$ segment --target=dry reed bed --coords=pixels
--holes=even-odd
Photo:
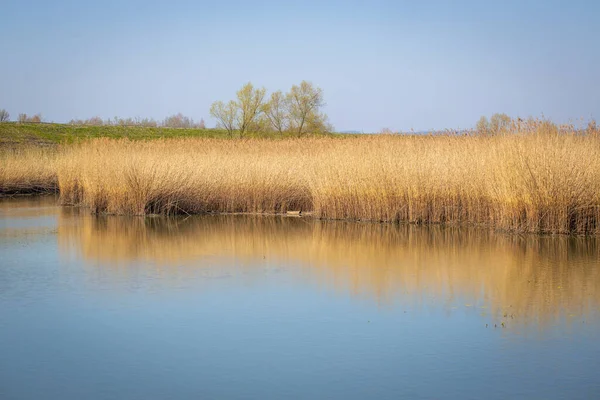
[[[24,194],[52,192],[57,190],[57,166],[56,168],[57,152],[53,149],[46,149],[38,147],[24,147],[20,148],[0,149],[0,195],[5,194]]]
[[[63,204],[85,205],[98,213],[124,214],[230,212],[279,213],[294,210],[312,211],[321,218],[420,223],[463,223],[480,224],[513,231],[588,234],[600,234],[600,141],[597,137],[572,134],[544,134],[536,131],[488,137],[476,136],[404,136],[384,135],[343,139],[335,138],[311,138],[299,140],[242,140],[195,139],[139,141],[100,139],[65,148],[48,164],[54,168]],[[37,163],[34,156],[27,161],[11,160],[15,168],[29,169],[28,163]]]

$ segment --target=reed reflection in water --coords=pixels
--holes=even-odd
[[[596,238],[557,237],[531,235],[517,236],[470,228],[435,227],[328,221],[276,216],[212,215],[183,218],[97,217],[81,214],[77,210],[63,209],[58,219],[58,239],[63,255],[67,256],[74,251],[115,279],[137,272],[137,268],[159,268],[163,277],[185,279],[185,275],[201,273],[214,277],[245,273],[255,277],[276,266],[294,276],[338,293],[349,293],[392,307],[411,305],[440,305],[449,309],[472,308],[498,326],[506,322],[507,327],[524,324],[545,325],[563,318],[580,323],[594,316],[600,302],[600,246]],[[236,263],[218,263],[221,257],[235,258]]]

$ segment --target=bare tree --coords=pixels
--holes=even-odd
[[[290,128],[295,131],[298,136],[302,136],[309,131],[307,122],[310,121],[314,124],[320,125],[324,123],[325,115],[320,113],[320,108],[324,106],[323,93],[322,88],[314,87],[312,83],[306,81],[302,81],[299,86],[293,85],[290,92],[286,95],[289,103],[289,111],[291,124]]]
[[[507,114],[501,113],[497,113],[491,116],[490,123],[490,130],[492,134],[498,134],[507,129],[511,125],[512,120]]]
[[[227,130],[229,136],[233,136],[234,131],[236,126],[236,123],[239,118],[239,110],[236,102],[233,100],[226,104],[221,101],[214,102],[211,106],[210,111],[210,115],[216,119],[217,119],[217,126]]]
[[[4,122],[9,121],[10,115],[5,109],[0,109],[0,122]]]
[[[255,89],[251,83],[246,83],[237,93],[237,105],[239,112],[237,115],[237,127],[241,138],[253,125],[254,125],[263,108],[263,103],[266,91],[266,88]]]
[[[154,119],[150,118],[143,118],[136,120],[136,122],[139,126],[146,127],[156,127],[159,125],[158,124]]]
[[[28,116],[28,115],[24,113],[20,113],[18,117],[18,122],[23,123],[38,123],[42,122],[42,115],[38,113],[32,116]]]
[[[163,126],[167,127],[176,128],[188,128],[192,127],[193,123],[192,119],[183,115],[181,112],[177,114],[173,115],[166,118],[163,123]]]
[[[512,122],[512,119],[508,115],[501,113],[496,113],[492,115],[489,121],[484,115],[478,121],[476,125],[476,132],[483,135],[488,134],[494,135],[500,133],[508,128]]]
[[[135,125],[135,121],[134,119],[130,117],[124,118],[119,118],[115,117],[114,124],[114,125],[123,126],[131,126]]]
[[[281,134],[288,129],[289,123],[289,104],[286,96],[280,91],[278,91],[271,94],[269,102],[265,103],[263,110],[269,121],[273,129],[274,129]]]
[[[198,123],[196,127],[200,129],[206,129],[206,127],[205,122],[203,118],[202,117],[199,123]]]
[[[91,118],[90,118],[85,121],[84,122],[85,125],[96,126],[101,126],[103,125],[103,121],[100,117],[96,116]]]
[[[478,134],[485,135],[489,133],[490,127],[487,117],[483,116],[478,120],[478,121],[476,125],[476,131]]]

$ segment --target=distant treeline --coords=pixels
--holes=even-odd
[[[214,102],[209,113],[217,120],[217,128],[225,130],[230,137],[236,133],[241,137],[248,134],[252,136],[283,134],[300,137],[312,133],[327,133],[335,130],[328,122],[327,115],[319,111],[324,105],[322,90],[307,82],[302,82],[300,86],[293,86],[289,93],[275,92],[267,100],[265,88],[257,89],[250,82],[236,93],[237,99],[228,103]],[[589,120],[585,125],[557,124],[547,119],[530,117],[524,119],[519,117],[513,118],[503,113],[495,113],[490,118],[483,116],[478,120],[474,128],[461,130],[449,129],[437,131],[424,131],[419,133],[440,134],[496,135],[540,130],[559,133],[564,132],[572,132],[599,134],[600,129],[594,119]],[[152,118],[125,118],[117,117],[106,119],[97,116],[86,119],[72,119],[66,124],[76,126],[125,126],[155,128],[207,129],[204,118],[197,122],[181,113],[177,113],[159,121]],[[40,113],[32,115],[20,113],[16,122],[33,124],[40,123],[51,123],[45,121]],[[383,134],[411,134],[415,131],[403,132],[387,128],[383,128],[376,133]],[[9,112],[0,108],[0,123],[11,121]]]
[[[521,118],[513,118],[503,113],[495,113],[489,119],[485,116],[481,116],[474,128],[462,129],[463,130],[452,129],[448,129],[433,131],[421,131],[416,133],[421,134],[440,134],[463,135],[483,135],[485,136],[507,134],[535,132],[560,133],[567,133],[571,134],[576,133],[600,133],[599,129],[595,120],[591,119],[585,123],[577,124],[570,123],[566,124],[557,124],[545,118],[537,118],[533,117]],[[386,127],[379,130],[377,133],[390,135],[407,134],[415,133],[414,131],[404,132],[390,129]]]
[[[150,118],[124,118],[116,117],[112,119],[103,119],[99,117],[93,117],[85,120],[77,119],[73,119],[67,123],[73,125],[98,126],[131,126],[154,127],[185,128],[207,129],[203,119],[197,122],[190,118],[180,113],[166,117],[164,120],[160,121]]]
[[[507,134],[516,132],[525,133],[534,131],[537,132],[544,132],[552,134],[565,133],[573,133],[577,132],[582,133],[599,134],[597,125],[594,119],[589,120],[585,128],[578,128],[573,124],[557,124],[549,120],[530,117],[524,119],[519,117],[514,119],[506,114],[500,113],[496,113],[491,116],[489,120],[486,116],[482,116],[478,121],[475,128],[472,132],[479,135],[492,135]]]
[[[166,117],[163,121],[158,121],[152,118],[133,118],[129,117],[127,118],[115,117],[111,119],[103,119],[97,116],[86,119],[71,119],[68,123],[69,125],[88,126],[129,126],[152,127],[187,128],[206,129],[205,123],[203,119],[197,122],[181,113]],[[18,115],[17,122],[22,123],[41,123],[45,122],[41,114],[30,115],[22,113]],[[0,122],[6,122],[10,121],[10,115],[5,109],[0,109]]]

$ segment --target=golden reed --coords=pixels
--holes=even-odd
[[[48,149],[32,146],[25,147],[0,149],[0,195],[5,194],[20,194],[43,193],[52,192],[57,190],[57,172],[56,163],[58,152],[54,149]]]
[[[318,218],[437,224],[467,223],[520,232],[587,234],[600,234],[600,140],[597,135],[584,135],[577,132],[548,132],[541,123],[537,129],[494,136],[456,136],[379,135],[366,137],[263,140],[178,139],[143,141],[100,139],[62,148],[56,155],[42,159],[37,155],[16,158],[4,153],[0,173],[0,191],[7,191],[21,179],[29,183],[42,176],[48,187],[58,185],[62,203],[89,207],[95,213],[125,214],[132,215],[219,212],[281,213],[291,210],[311,211]]]

